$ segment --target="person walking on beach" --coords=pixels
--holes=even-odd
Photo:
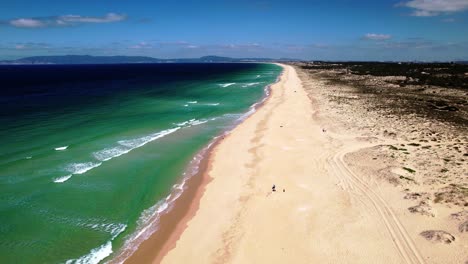
[[[274,183],[272,187],[272,192],[275,192],[276,191],[276,187]]]

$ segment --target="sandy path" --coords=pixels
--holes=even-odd
[[[285,65],[285,70],[280,82],[273,86],[271,96],[262,108],[239,126],[217,146],[212,157],[209,176],[213,179],[207,186],[196,215],[191,219],[176,245],[163,259],[162,263],[422,263],[423,259],[395,213],[382,197],[373,182],[366,182],[351,171],[343,160],[345,154],[371,145],[349,139],[343,144],[343,137],[324,131],[315,118],[318,110],[307,96],[294,69]],[[273,184],[277,186],[277,192],[270,192]]]

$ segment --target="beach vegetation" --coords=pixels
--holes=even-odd
[[[389,145],[389,148],[392,150],[398,150],[398,148],[392,145]]]
[[[406,179],[404,180],[415,182],[415,180],[409,177],[401,176],[400,174],[399,178],[402,179]]]
[[[415,173],[416,171],[412,169],[407,167],[403,167],[403,169],[411,173]]]

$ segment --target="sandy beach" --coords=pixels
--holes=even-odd
[[[459,230],[459,221],[454,219],[453,213],[459,211],[459,219],[467,218],[463,207],[438,205],[436,218],[412,213],[407,208],[414,205],[414,199],[408,199],[405,192],[385,180],[378,174],[384,174],[385,153],[374,154],[375,148],[395,144],[395,140],[350,129],[333,120],[335,112],[327,112],[322,94],[318,93],[323,86],[318,80],[311,79],[302,74],[302,82],[293,66],[283,65],[284,69],[280,81],[272,86],[270,97],[258,111],[238,126],[215,147],[211,154],[203,182],[183,219],[159,252],[150,251],[151,246],[145,245],[147,254],[135,259],[161,263],[394,263],[462,263],[468,258],[466,230]],[[274,184],[277,191],[271,191]],[[129,263],[137,263],[131,258]]]

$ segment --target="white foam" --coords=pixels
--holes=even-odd
[[[181,122],[176,124],[177,126],[182,127],[187,125],[191,122],[197,119],[192,119],[187,121]]]
[[[188,107],[189,105],[188,104],[184,104],[184,107]]]
[[[254,82],[250,83],[247,83],[241,86],[242,87],[244,88],[249,87],[260,84],[262,82]]]
[[[63,147],[58,147],[54,149],[57,151],[62,151],[67,149],[69,147],[67,146],[61,146]]]
[[[112,241],[121,233],[125,230],[127,226],[123,224],[109,224],[105,225],[111,229],[105,231],[111,233],[112,238],[104,244],[98,247],[93,249],[87,254],[77,259],[66,260],[66,264],[97,264],[104,259],[113,253],[112,246]],[[97,224],[92,226],[98,226]]]
[[[237,113],[233,114],[229,113],[228,114],[224,114],[223,117],[231,119],[235,119],[236,120],[240,119],[243,114]]]
[[[165,130],[146,136],[134,139],[128,140],[122,140],[118,141],[119,144],[123,146],[131,148],[131,150],[145,145],[148,143],[172,133],[180,129],[180,126],[175,128]]]
[[[93,153],[93,156],[97,159],[101,161],[107,161],[113,158],[118,157],[131,151],[133,149],[129,148],[125,148],[122,146],[118,147],[110,148],[99,151]]]
[[[256,112],[256,108],[255,107],[251,107],[248,109],[250,110],[240,116],[238,119],[240,121],[244,120],[254,113]]]
[[[72,174],[68,174],[70,175],[64,175],[66,176],[59,177],[55,179],[54,180],[55,183],[62,183],[66,181],[72,177]]]
[[[113,253],[111,240],[106,242],[106,243],[97,248],[92,249],[88,254],[81,257],[77,259],[68,260],[67,259],[66,264],[98,264],[99,262]]]
[[[175,124],[180,128],[183,127],[188,127],[202,124],[207,122],[210,121],[205,119],[200,120],[194,119],[193,119],[179,123]],[[214,118],[212,118],[211,120],[214,120]]]
[[[197,101],[190,101],[187,103],[191,104],[195,104],[199,102]]]
[[[93,162],[88,162],[84,163],[73,163],[69,164],[65,169],[71,173],[68,175],[59,177],[53,180],[53,182],[58,183],[62,183],[68,180],[74,175],[79,174],[83,174],[92,169],[98,167],[103,164],[100,161],[99,163]]]
[[[237,84],[235,83],[226,83],[222,84],[220,84],[218,85],[224,88]]]
[[[165,130],[150,135],[134,139],[126,140],[122,140],[118,141],[119,146],[111,148],[104,149],[93,153],[94,158],[102,162],[97,162],[75,163],[69,164],[66,168],[71,174],[69,178],[60,177],[55,179],[54,182],[60,183],[65,181],[69,179],[72,175],[77,174],[83,174],[90,170],[99,166],[104,162],[120,156],[127,153],[148,143],[172,133],[181,128],[179,127]]]
[[[260,75],[256,75],[256,78],[260,78],[262,76]]]
[[[197,120],[192,122],[191,121],[190,125],[193,126],[202,124],[208,122],[208,120]]]
[[[92,169],[100,166],[103,163],[87,162],[85,163],[74,163],[70,164],[67,166],[67,170],[73,174],[83,174]]]
[[[217,106],[221,103],[208,103],[205,105],[213,106]]]
[[[25,159],[31,159],[32,157],[33,156],[29,156],[25,157]]]

